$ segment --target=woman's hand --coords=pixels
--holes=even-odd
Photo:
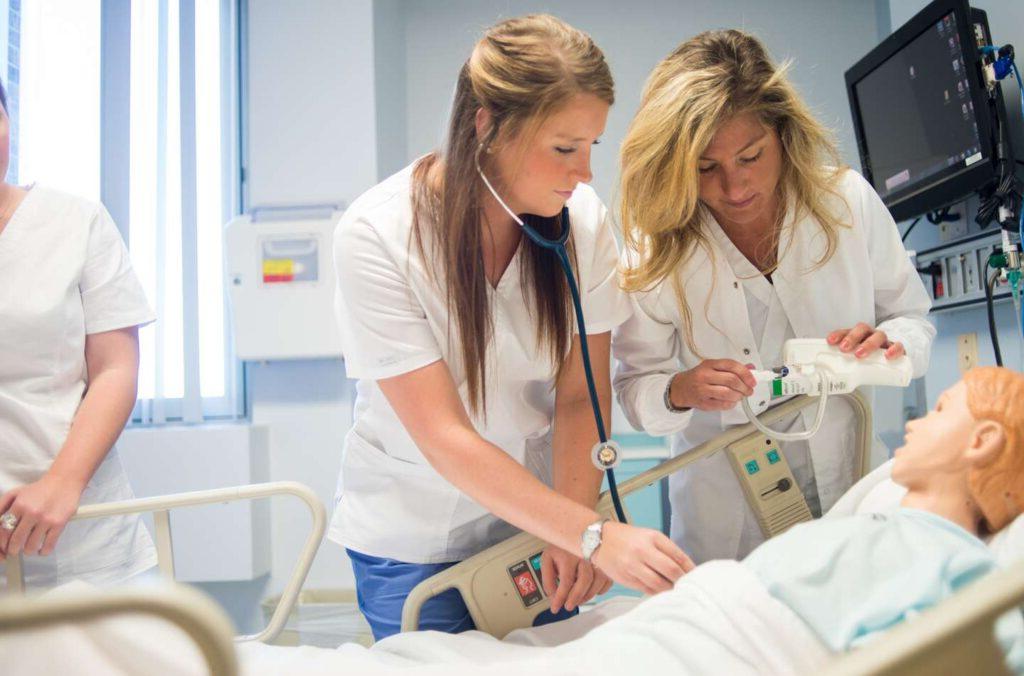
[[[47,473],[36,482],[15,488],[0,497],[0,514],[11,513],[18,519],[13,532],[0,527],[0,562],[8,556],[27,555],[48,555],[52,553],[67,523],[77,510],[84,486],[75,481],[68,480]]]
[[[899,342],[890,342],[886,334],[864,323],[859,323],[851,329],[839,329],[832,332],[827,336],[828,344],[839,347],[842,352],[846,353],[853,352],[857,358],[864,358],[879,349],[884,349],[886,359],[894,359],[904,355],[905,351],[903,345]]]
[[[541,563],[541,574],[544,591],[551,601],[550,611],[555,615],[564,607],[569,612],[596,596],[604,593],[611,587],[612,582],[607,575],[597,569],[590,563],[554,545],[549,545],[543,552]]]
[[[602,530],[601,543],[590,559],[595,566],[606,573],[612,580],[646,594],[653,594],[671,589],[676,581],[695,567],[692,560],[667,537],[661,532],[608,520]]]
[[[673,406],[680,408],[694,408],[705,411],[720,411],[732,409],[744,397],[751,396],[757,383],[750,370],[754,365],[745,365],[730,359],[703,360],[696,368],[678,373],[671,379],[670,396]]]

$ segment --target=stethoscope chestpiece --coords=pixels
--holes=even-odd
[[[613,440],[609,440],[596,443],[592,449],[591,456],[593,464],[599,469],[603,471],[616,468],[621,464],[622,456],[620,446]]]

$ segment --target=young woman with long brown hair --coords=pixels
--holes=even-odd
[[[609,67],[589,36],[548,15],[506,20],[487,31],[460,72],[444,150],[429,154],[361,196],[347,211],[336,231],[337,301],[349,377],[359,378],[354,427],[347,436],[331,539],[346,547],[353,564],[361,609],[379,638],[398,631],[405,596],[420,580],[523,529],[551,543],[542,556],[542,581],[554,611],[570,610],[609,587],[611,579],[650,593],[668,588],[690,565],[688,558],[661,533],[603,521],[594,509],[602,477],[589,458],[597,437],[566,280],[557,258],[525,237],[515,218],[521,218],[547,237],[561,232],[563,206],[571,222],[570,255],[581,292],[600,404],[607,421],[610,403],[610,330],[627,318],[630,309],[616,281],[617,249],[605,208],[590,187],[590,151],[602,133],[614,95]],[[454,632],[474,626],[457,592],[448,592],[425,605],[421,628]],[[600,545],[595,551],[593,534],[583,543],[583,533],[600,533]]]

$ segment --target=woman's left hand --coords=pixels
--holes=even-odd
[[[0,514],[11,513],[18,519],[13,531],[0,527],[0,562],[8,556],[27,555],[48,555],[52,553],[67,523],[77,510],[83,487],[76,482],[47,474],[36,482],[15,488],[0,497]]]
[[[883,349],[886,359],[894,359],[904,355],[905,351],[903,345],[899,342],[890,342],[885,333],[864,323],[859,323],[851,329],[839,329],[832,332],[827,336],[828,344],[838,346],[841,351],[846,353],[853,352],[857,358],[864,358],[879,349]]]
[[[549,545],[542,554],[541,572],[544,591],[551,601],[550,611],[555,615],[564,607],[567,611],[573,611],[581,604],[600,594],[605,593],[612,585],[611,579],[588,562],[554,545]]]

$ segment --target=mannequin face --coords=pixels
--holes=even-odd
[[[904,445],[895,451],[892,477],[895,482],[910,489],[921,489],[932,483],[940,476],[963,475],[965,481],[970,466],[964,451],[969,445],[976,423],[967,407],[967,388],[961,380],[942,394],[933,409],[925,417],[907,422]]]
[[[978,386],[993,371],[971,376],[972,388],[960,381],[941,395],[934,409],[924,417],[907,423],[905,444],[895,452],[891,479],[908,489],[908,498],[914,495],[914,502],[940,514],[953,518],[959,515],[961,525],[975,525],[983,521],[990,532],[995,532],[1006,525],[1024,510],[1024,456],[1015,448],[1005,425],[1016,425],[1019,421],[1012,416],[1008,418],[1007,406],[1002,399],[1008,392]],[[982,411],[983,419],[975,418],[973,412]]]

